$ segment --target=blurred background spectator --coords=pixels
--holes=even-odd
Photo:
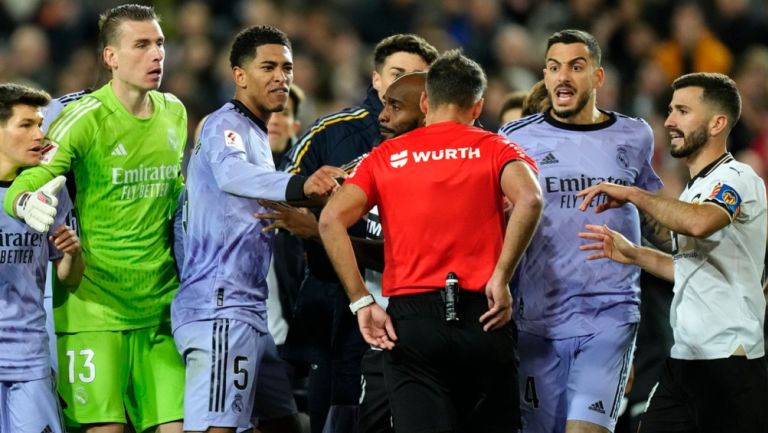
[[[319,116],[355,104],[369,81],[370,50],[375,42],[392,33],[416,32],[442,50],[459,47],[484,66],[489,76],[486,112],[480,122],[493,131],[499,126],[498,113],[507,92],[528,90],[541,76],[545,38],[552,32],[570,26],[593,32],[604,48],[605,68],[611,68],[610,79],[599,94],[599,106],[642,117],[655,127],[661,129],[669,96],[668,82],[684,72],[715,71],[732,74],[745,96],[743,118],[730,149],[765,175],[768,168],[768,59],[768,0],[397,0],[160,0],[151,2],[162,17],[168,41],[164,89],[175,93],[188,107],[191,126],[232,96],[226,47],[239,29],[257,23],[272,24],[286,31],[294,43],[295,81],[307,94],[300,120],[306,126]],[[0,81],[15,81],[38,85],[56,96],[95,85],[101,80],[95,48],[97,13],[124,0],[2,0],[0,4]],[[662,128],[655,161],[661,172],[674,172],[678,165],[667,156],[666,135]]]

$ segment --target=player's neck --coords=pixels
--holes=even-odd
[[[708,143],[698,151],[691,155],[685,158],[685,162],[689,169],[689,174],[691,178],[697,175],[706,167],[715,161],[727,152],[725,143],[713,143]]]
[[[597,124],[605,121],[608,119],[608,115],[599,110],[594,104],[587,104],[580,112],[568,117],[561,117],[556,114],[554,109],[550,109],[551,116],[558,121],[566,124],[579,125],[586,125]]]
[[[13,181],[17,177],[18,173],[20,167],[6,160],[0,159],[0,181]]]
[[[151,117],[153,110],[152,102],[148,94],[149,90],[141,89],[119,80],[112,80],[112,87],[114,94],[124,107],[133,115],[140,118],[146,118]]]
[[[464,124],[470,126],[474,124],[474,119],[472,111],[452,104],[444,104],[437,107],[428,109],[425,118],[425,124],[427,125],[444,122],[455,122]]]

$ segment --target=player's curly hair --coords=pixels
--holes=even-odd
[[[5,126],[8,121],[13,115],[13,107],[17,105],[27,105],[35,107],[42,107],[48,105],[51,99],[50,95],[47,92],[24,85],[11,83],[0,84],[0,126]]]
[[[285,33],[275,27],[267,25],[257,25],[242,30],[235,38],[230,54],[230,63],[231,67],[241,67],[253,59],[256,55],[257,48],[262,45],[273,44],[282,45],[291,50],[291,44]]]

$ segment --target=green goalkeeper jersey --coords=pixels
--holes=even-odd
[[[187,118],[184,106],[174,95],[154,91],[148,92],[154,108],[151,117],[144,119],[135,117],[119,102],[109,83],[98,90],[67,106],[52,124],[46,135],[45,144],[48,148],[40,165],[23,171],[9,189],[3,204],[6,211],[11,213],[14,197],[25,191],[34,191],[56,176],[72,170],[76,186],[75,206],[79,219],[85,271],[81,284],[75,291],[55,287],[53,299],[56,332],[137,329],[170,321],[169,306],[179,284],[172,254],[171,222],[181,187],[180,164],[187,135]]]

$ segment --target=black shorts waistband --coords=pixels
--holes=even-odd
[[[412,316],[444,318],[445,314],[445,305],[442,297],[441,290],[436,291],[416,294],[392,296],[389,300],[387,311],[389,315],[396,319]],[[487,310],[487,300],[484,292],[460,290],[457,305],[457,309],[460,315],[463,313],[478,312]]]

